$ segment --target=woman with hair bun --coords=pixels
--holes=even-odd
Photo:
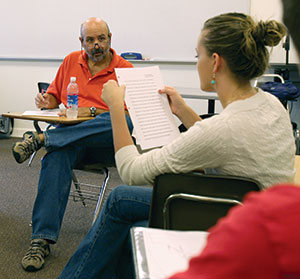
[[[177,139],[165,146],[139,155],[128,130],[124,114],[124,86],[119,86],[115,81],[109,81],[104,85],[102,97],[110,108],[117,167],[122,180],[129,185],[141,185],[152,184],[156,176],[165,173],[184,173],[201,169],[208,173],[248,177],[258,180],[266,189],[274,184],[293,180],[295,145],[289,115],[276,97],[257,88],[252,87],[250,81],[264,73],[268,65],[269,54],[266,46],[276,46],[285,34],[285,29],[283,25],[275,21],[255,23],[250,16],[238,13],[228,13],[217,16],[206,21],[199,37],[196,50],[198,58],[197,69],[199,74],[201,89],[210,92],[216,91],[224,109],[219,115],[203,120],[186,104],[180,95],[174,88],[166,87],[158,92],[168,96],[172,111],[187,128]],[[147,226],[152,192],[151,187],[142,187],[122,185],[114,188],[100,213],[98,218],[66,266],[59,278],[134,278],[129,236],[129,229],[134,226]],[[230,278],[221,276],[217,277],[194,277],[197,278]],[[249,262],[249,268],[254,263]]]

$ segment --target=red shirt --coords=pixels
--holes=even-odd
[[[221,219],[216,226],[212,228],[206,246],[201,254],[190,261],[188,271],[172,276],[171,279],[213,279],[279,279],[293,279],[300,278],[300,188],[290,185],[273,186],[265,191],[258,193],[250,193],[247,197],[243,206],[234,207],[225,218]]]
[[[79,51],[73,52],[66,57],[60,67],[56,75],[55,79],[48,88],[47,93],[51,94],[55,96],[59,104],[62,103],[67,107],[67,87],[70,82],[70,77],[76,77],[76,81],[79,87],[78,107],[90,107],[94,106],[101,109],[108,110],[107,106],[101,98],[102,90],[103,86],[108,80],[112,79],[116,80],[114,68],[129,68],[133,67],[132,64],[116,54],[115,50],[110,49],[113,54],[112,60],[109,66],[96,74],[97,75],[92,76],[89,70],[87,62],[87,54],[83,51]]]

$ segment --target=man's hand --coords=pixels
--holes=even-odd
[[[45,93],[46,94],[42,94],[40,93],[36,95],[35,99],[35,103],[37,107],[37,108],[42,109],[40,108],[52,109],[56,108],[58,105],[58,103],[56,99],[53,95]]]
[[[103,88],[101,97],[102,99],[110,108],[114,106],[118,106],[122,105],[123,108],[124,106],[125,86],[126,85],[119,86],[117,82],[114,80],[109,80],[108,82],[103,85]]]

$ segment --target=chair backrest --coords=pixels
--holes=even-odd
[[[230,176],[208,175],[194,172],[186,174],[164,174],[157,177],[153,187],[153,191],[149,222],[149,227],[182,230],[206,230],[215,224],[222,217],[226,215],[228,210],[233,206],[242,202],[244,195],[251,191],[258,191],[263,188],[259,183],[252,179]]]
[[[38,89],[40,93],[42,93],[46,92],[50,84],[45,82],[38,82]]]

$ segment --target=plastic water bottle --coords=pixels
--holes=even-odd
[[[78,114],[78,94],[79,90],[78,85],[76,82],[76,77],[71,77],[70,80],[70,82],[67,88],[67,118],[74,119],[76,119]]]

